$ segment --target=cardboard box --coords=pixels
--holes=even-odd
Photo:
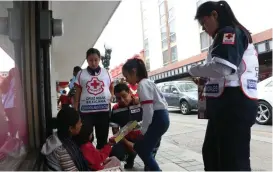
[[[131,121],[129,122],[125,125],[125,126],[120,129],[118,133],[114,135],[114,139],[115,143],[117,143],[123,139],[127,134],[133,130],[138,126],[138,122],[136,121]]]

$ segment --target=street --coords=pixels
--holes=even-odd
[[[170,110],[170,117],[171,123],[170,127],[168,131],[164,136],[164,140],[173,144],[177,146],[182,149],[187,149],[191,151],[195,152],[201,155],[201,151],[206,127],[207,121],[198,119],[196,114],[184,115],[180,114],[180,111]],[[261,170],[272,171],[272,126],[267,126],[255,124],[252,128],[251,153],[251,165],[253,171]]]
[[[169,129],[163,137],[159,150],[156,156],[156,159],[160,166],[163,171],[203,171],[204,169],[201,151],[206,128],[207,120],[203,120],[197,119],[197,115],[193,113],[189,115],[183,115],[178,111],[169,109],[170,115],[171,124]],[[251,165],[252,171],[272,171],[272,126],[266,126],[255,124],[252,128],[251,153]],[[132,171],[142,171],[144,166],[142,162],[138,156],[135,162],[135,167]]]

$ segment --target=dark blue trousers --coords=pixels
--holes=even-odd
[[[151,171],[161,171],[153,155],[153,152],[160,140],[162,136],[168,129],[170,124],[168,111],[166,110],[155,110],[154,113],[153,117],[152,122],[148,128],[147,132],[144,135],[143,139],[137,141],[134,146],[134,149],[147,167]]]

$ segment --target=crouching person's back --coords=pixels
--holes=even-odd
[[[61,109],[58,114],[56,123],[57,127],[57,132],[47,138],[46,142],[43,146],[41,152],[46,158],[46,163],[49,170],[58,171],[89,171],[88,165],[85,160],[79,148],[72,139],[72,137],[79,134],[82,124],[78,113],[72,108],[66,107],[68,108]]]

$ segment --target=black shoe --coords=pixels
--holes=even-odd
[[[148,167],[146,165],[144,168],[144,171],[150,171]]]
[[[124,169],[132,169],[134,165],[134,162],[128,162],[130,163],[126,162],[125,166],[124,164]]]

